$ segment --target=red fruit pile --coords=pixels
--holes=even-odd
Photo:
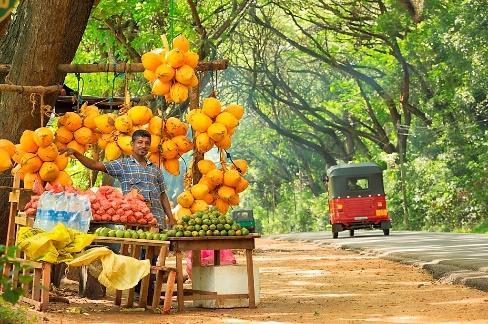
[[[28,203],[25,205],[24,210],[24,211],[28,217],[29,216],[33,217],[36,215],[38,203],[40,196],[37,195],[33,195]]]
[[[144,201],[144,197],[135,190],[128,193],[125,196],[113,187],[107,186],[103,186],[98,189],[96,194],[92,193],[90,197],[93,219],[95,221],[100,221],[118,223],[122,223],[148,225],[156,225],[157,221]]]
[[[30,201],[25,205],[24,210],[27,216],[35,217],[38,207],[38,203],[40,196],[43,192],[48,191],[55,193],[65,192],[72,193],[82,194],[84,193],[80,190],[71,186],[64,186],[57,184],[52,185],[49,183],[46,184],[44,188],[40,182],[36,180],[34,184],[32,189],[34,193],[31,197]]]
[[[157,225],[157,221],[144,201],[144,197],[135,190],[128,193],[124,196],[121,192],[113,187],[107,186],[100,187],[96,193],[90,190],[84,192],[71,186],[63,186],[58,184],[52,185],[48,183],[44,188],[40,182],[36,181],[32,189],[34,194],[23,209],[27,216],[35,217],[37,211],[39,198],[44,191],[50,191],[54,193],[68,192],[69,193],[76,193],[82,195],[86,195],[90,198],[93,221],[100,221],[116,223],[138,224],[143,225]]]

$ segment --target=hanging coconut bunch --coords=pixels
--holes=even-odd
[[[17,174],[23,182],[26,189],[32,189],[36,180],[43,185],[48,182],[52,184],[60,184],[64,186],[73,184],[71,178],[64,170],[68,163],[68,157],[64,154],[60,155],[55,140],[55,136],[51,129],[45,127],[41,127],[33,131],[29,130],[25,130],[21,136],[19,144],[15,145],[9,141],[4,139],[0,140],[0,158],[5,165],[2,164],[0,170],[5,171],[8,162],[3,161],[7,158],[6,153],[10,162],[10,167],[13,167],[10,158],[17,164],[12,170],[12,174]]]
[[[203,100],[201,109],[195,109],[190,111],[187,115],[187,119],[196,133],[196,149],[201,153],[208,152],[214,145],[221,149],[229,149],[231,146],[231,138],[244,113],[244,109],[241,105],[235,104],[231,104],[223,109],[219,100],[214,97],[208,97]]]
[[[100,115],[97,106],[89,106],[85,103],[80,109],[80,113],[68,112],[58,119],[58,129],[56,130],[54,143],[58,149],[71,148],[83,154],[85,153],[89,145],[96,143],[100,134],[96,130],[96,121]]]
[[[193,148],[193,142],[187,137],[188,125],[175,117],[171,117],[164,121],[159,117],[157,116],[151,120],[148,131],[151,133],[151,144],[149,158],[150,161],[157,165],[163,166],[169,173],[176,176],[180,174],[179,165],[179,158]]]
[[[247,171],[248,166],[246,160],[234,160],[232,165],[229,168],[224,161],[220,169],[211,160],[200,160],[197,165],[198,169],[203,175],[199,182],[180,194],[177,199],[178,203],[180,207],[177,213],[178,219],[184,215],[190,215],[199,211],[206,210],[209,205],[214,205],[223,215],[227,212],[230,206],[237,206],[240,202],[239,194],[245,190],[249,184],[247,180],[243,177]]]
[[[189,93],[189,89],[198,85],[198,78],[194,72],[199,60],[198,54],[189,50],[190,46],[189,42],[184,35],[180,35],[172,40],[172,47],[170,50],[168,44],[166,37],[162,36],[164,48],[151,51],[142,55],[141,60],[145,69],[144,76],[151,84],[152,94],[165,97],[166,102],[179,104],[187,100]]]
[[[154,115],[149,107],[145,106],[134,106],[126,112],[119,115],[111,114],[100,114],[93,120],[97,128],[93,131],[97,134],[97,143],[100,148],[104,149],[105,153],[105,160],[110,161],[115,160],[124,155],[132,155],[132,135],[134,131],[142,129],[148,131],[151,135],[151,143],[148,156],[149,160],[159,166],[163,167],[170,173],[174,175],[179,175],[179,159],[181,155],[191,150],[193,145],[190,139],[186,137],[188,130],[188,124],[184,123],[179,119],[172,117],[165,121],[161,117]]]
[[[133,132],[139,129],[148,129],[150,120],[153,118],[153,114],[150,108],[146,106],[134,106],[124,113],[117,115],[113,113],[101,114],[96,117],[94,121],[98,135],[97,144],[105,153],[105,160],[112,161],[117,159],[124,155],[132,155],[132,137]]]
[[[10,141],[5,139],[0,139],[0,172],[3,172],[12,168],[13,165],[12,160],[13,156],[15,155],[16,149],[15,145]]]

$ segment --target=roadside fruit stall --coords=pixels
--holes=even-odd
[[[198,54],[191,51],[189,41],[181,35],[173,39],[171,48],[163,36],[163,48],[151,51],[142,55],[142,64],[123,64],[110,67],[115,72],[119,68],[126,73],[142,72],[151,87],[152,95],[165,104],[156,109],[142,105],[132,106],[128,89],[124,106],[117,112],[105,112],[94,105],[82,104],[75,112],[68,112],[58,118],[54,127],[40,127],[34,130],[24,130],[17,144],[0,138],[0,171],[12,170],[13,179],[7,245],[13,245],[20,229],[24,227],[35,227],[43,217],[49,217],[49,226],[43,223],[45,228],[53,228],[57,222],[79,224],[81,231],[89,226],[62,208],[51,214],[41,202],[49,195],[55,197],[77,197],[88,202],[89,224],[97,226],[86,247],[91,243],[116,243],[121,245],[119,255],[140,260],[142,250],[148,263],[155,255],[159,256],[157,264],[152,265],[142,279],[139,307],[147,307],[146,300],[151,273],[155,275],[155,291],[151,307],[158,307],[164,275],[168,275],[163,310],[169,312],[176,278],[178,309],[184,310],[182,255],[183,251],[193,251],[193,266],[199,266],[200,251],[205,249],[216,250],[215,265],[219,265],[219,249],[242,249],[246,250],[248,293],[238,295],[249,299],[249,307],[255,307],[254,277],[252,259],[255,235],[238,225],[227,214],[230,208],[240,204],[240,195],[250,184],[245,178],[248,167],[247,161],[231,157],[232,138],[244,114],[244,107],[235,103],[224,105],[216,96],[215,90],[200,103],[199,73],[227,68],[227,61],[199,62]],[[67,147],[100,161],[112,161],[132,154],[131,135],[137,130],[146,130],[151,134],[150,148],[146,159],[175,176],[184,173],[184,190],[177,198],[177,223],[168,229],[159,230],[156,218],[151,212],[142,195],[135,190],[124,194],[112,186],[102,186],[84,191],[75,188],[68,168],[70,157],[59,152]],[[51,264],[38,256],[32,259],[19,251],[23,262],[38,262],[44,273],[34,276],[34,287],[49,287]],[[101,65],[64,65],[59,68],[65,72],[88,73],[105,71]],[[183,103],[189,99],[190,110],[181,118],[165,116],[167,106]],[[38,309],[44,309],[48,301],[48,291],[40,293],[24,285],[25,294],[32,292],[29,298],[35,302]],[[41,109],[41,118],[53,115],[52,108],[43,104],[43,96],[47,93],[44,87],[39,95],[40,102],[33,101],[33,108]],[[192,162],[186,170],[181,170],[179,161],[188,151],[193,153]],[[165,262],[169,247],[176,253],[176,267],[167,267]],[[217,296],[215,292],[199,292],[192,298],[232,298],[237,296]],[[218,149],[220,158],[217,162],[206,159],[204,155],[214,148]],[[133,306],[134,287],[130,287],[127,306]],[[17,275],[21,268],[10,265],[3,270],[7,273],[13,269]],[[117,290],[115,304],[121,305],[121,290]],[[108,228],[109,224],[125,225],[125,229]]]

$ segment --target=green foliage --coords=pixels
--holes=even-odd
[[[339,163],[372,161],[387,167],[384,176],[389,209],[396,229],[403,228],[403,210],[398,161],[398,125],[393,120],[384,95],[389,97],[401,115],[400,124],[407,124],[406,188],[410,229],[450,231],[484,231],[488,216],[488,192],[485,185],[488,179],[488,96],[488,16],[488,8],[483,0],[456,2],[441,0],[425,1],[421,21],[415,23],[398,1],[368,2],[286,0],[278,2],[258,1],[252,3],[235,25],[217,38],[202,39],[195,29],[187,2],[175,2],[174,34],[183,33],[191,40],[193,48],[205,49],[208,58],[223,57],[231,59],[231,68],[218,75],[218,97],[225,104],[236,101],[246,106],[246,115],[233,138],[232,156],[250,161],[247,177],[251,187],[242,195],[240,208],[252,208],[264,233],[319,230],[327,226],[327,197],[321,179],[326,170],[326,155]],[[167,33],[169,25],[167,4],[159,1],[104,1],[95,9],[75,59],[75,63],[137,61],[130,49],[139,54],[161,46],[159,35]],[[199,1],[197,10],[209,36],[213,34],[240,1]],[[123,93],[124,77],[110,74],[84,75],[84,94],[103,95]],[[401,105],[404,76],[402,58],[409,64],[409,102],[433,121],[429,124],[414,114],[406,113]],[[129,89],[133,95],[148,94],[147,82],[138,74],[130,78]],[[73,162],[68,170],[76,183],[87,183],[88,172]],[[296,46],[280,37],[267,26],[257,24],[255,17],[259,17],[302,47]],[[121,42],[110,29],[109,25],[121,28],[127,42]],[[68,83],[77,89],[76,76],[69,76]],[[202,96],[209,95],[209,86],[201,89]],[[371,111],[377,119],[377,125],[372,121]],[[378,132],[378,123],[385,133]]]
[[[26,309],[17,305],[13,305],[5,301],[0,298],[0,323],[5,324],[21,324],[36,323],[36,317],[29,316]]]
[[[253,209],[255,218],[260,227],[263,234],[282,233],[325,230],[328,223],[328,207],[327,196],[325,193],[317,197],[313,196],[313,194],[297,181],[287,183],[282,183],[280,188],[276,188],[276,191],[266,192],[265,196],[259,195],[256,186],[254,184],[246,195],[245,193],[241,206],[246,209],[248,208]],[[267,204],[271,207],[266,208]]]
[[[478,232],[483,230],[483,225],[476,227],[480,223],[485,224],[488,213],[488,194],[484,188],[487,177],[488,164],[487,159],[487,132],[480,129],[478,123],[464,125],[463,130],[447,127],[441,131],[440,135],[436,141],[432,142],[432,131],[420,128],[412,129],[412,154],[407,165],[407,191],[408,195],[411,229],[421,230],[452,231],[458,230],[469,231],[475,227]],[[388,164],[389,168],[385,174],[385,188],[388,195],[388,206],[396,228],[401,228],[403,213],[399,188],[398,171],[394,163],[395,157],[384,155],[380,157]]]
[[[22,295],[23,291],[21,287],[13,287],[12,277],[13,271],[12,270],[6,275],[4,274],[4,270],[7,264],[11,264],[12,268],[10,269],[20,269],[20,271],[29,267],[14,260],[17,247],[15,246],[8,246],[0,245],[0,284],[2,287],[3,291],[0,295],[1,299],[12,304],[16,304]],[[32,281],[32,276],[19,274],[18,277],[18,281],[20,284],[25,283]]]

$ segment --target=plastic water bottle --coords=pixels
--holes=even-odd
[[[42,229],[48,231],[52,230],[58,223],[62,223],[68,227],[85,233],[88,232],[91,218],[92,218],[89,198],[73,193],[58,193],[44,192],[40,198],[34,226]]]
[[[90,222],[92,218],[91,208],[91,204],[88,197],[84,196],[81,197],[83,203],[82,204],[82,211],[80,214],[80,231],[85,233],[88,232],[90,226]]]
[[[44,192],[41,196],[39,202],[38,209],[36,214],[36,218],[34,223],[34,227],[42,229],[46,231],[50,231],[56,224],[56,217],[57,217],[55,212],[56,198],[53,193],[49,192]]]
[[[42,201],[42,199],[40,199],[38,205],[37,211],[36,212],[36,216],[34,224],[34,227],[43,229],[46,227],[47,217],[47,211]]]

